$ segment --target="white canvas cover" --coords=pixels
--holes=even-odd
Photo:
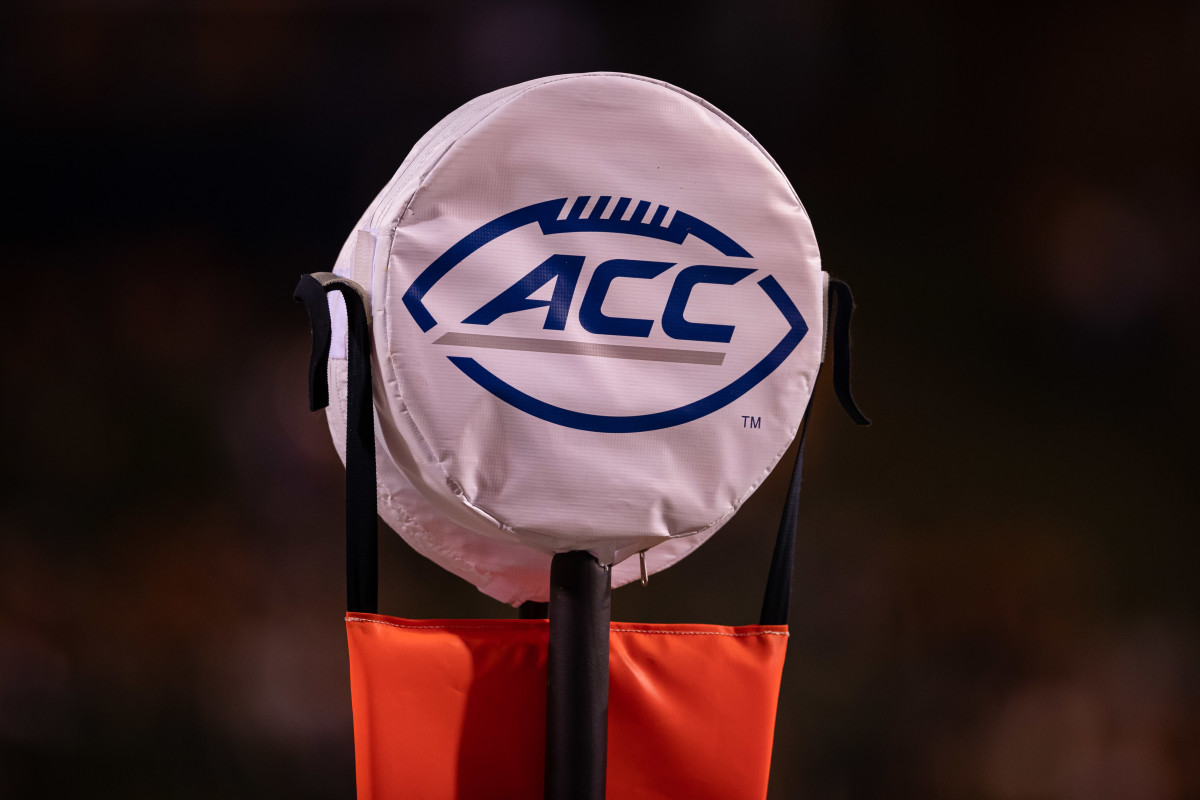
[[[366,288],[371,308],[380,515],[416,550],[505,603],[547,599],[551,553],[584,548],[613,567],[614,586],[638,577],[637,553],[644,550],[651,573],[672,565],[718,530],[767,476],[797,434],[822,357],[826,283],[809,217],[780,168],[746,131],[706,102],[669,84],[629,74],[591,73],[544,78],[482,95],[451,114],[421,139],[348,237],[333,270]],[[345,313],[340,298],[331,298],[335,334],[330,364],[330,429],[344,459]]]

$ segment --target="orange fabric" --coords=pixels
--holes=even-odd
[[[546,620],[413,620],[369,614],[347,615],[359,800],[541,800],[543,787],[548,625]],[[607,783],[609,800],[761,800],[766,793],[777,700],[787,638],[787,626],[654,625],[613,622],[610,637],[610,696]]]

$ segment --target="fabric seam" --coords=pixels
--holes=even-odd
[[[791,632],[781,631],[762,631],[750,633],[728,633],[716,631],[683,631],[649,630],[621,628],[610,628],[610,632],[623,632],[656,635],[699,635],[722,636],[733,638],[745,638],[772,635],[789,637]],[[404,629],[441,631],[464,630],[494,630],[499,626],[493,625],[437,625],[433,626],[417,625],[407,625],[380,620],[358,617],[346,616],[345,621],[377,624]],[[507,622],[507,620],[497,620],[497,622]]]

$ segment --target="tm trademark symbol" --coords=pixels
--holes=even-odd
[[[757,417],[744,415],[742,417],[744,428],[748,428],[757,429],[761,428],[761,417]]]

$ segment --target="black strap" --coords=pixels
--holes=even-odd
[[[788,623],[800,491],[805,440],[812,404],[811,395],[801,425],[796,458],[774,548],[760,619],[761,625],[784,625]],[[870,426],[870,421],[859,409],[852,396],[850,386],[850,320],[853,307],[853,297],[849,288],[843,281],[831,280],[828,317],[833,349],[833,377],[835,393],[841,405],[856,424]]]
[[[787,625],[789,611],[800,491],[805,440],[812,403],[811,397],[802,421],[796,457],[773,552],[760,618],[760,625]]]
[[[376,470],[370,353],[371,340],[365,293],[356,283],[329,273],[302,275],[293,299],[304,304],[309,315],[313,333],[313,349],[310,361],[309,382],[310,409],[316,411],[329,405],[327,366],[332,335],[327,293],[336,291],[343,295],[347,311],[348,384],[346,454],[347,609],[352,612],[376,613],[378,606],[378,550]]]
[[[839,280],[830,279],[829,309],[828,318],[831,322],[833,351],[833,382],[835,393],[841,405],[857,425],[868,426],[872,423],[858,407],[853,398],[851,391],[851,342],[850,327],[854,304],[852,292],[847,284]],[[836,310],[833,304],[836,297]]]

